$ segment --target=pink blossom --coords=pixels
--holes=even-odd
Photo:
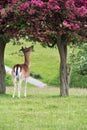
[[[79,8],[76,8],[76,13],[81,16],[83,17],[83,16],[87,15],[87,8],[86,8],[83,6]]]
[[[70,23],[71,27],[71,29],[75,30],[80,29],[80,26],[79,25],[74,23]]]
[[[73,19],[74,21],[75,17],[75,14],[74,13],[70,13],[69,15],[69,19]]]
[[[63,24],[64,26],[70,29],[71,29],[71,24],[69,23],[65,20],[64,19]]]
[[[31,0],[31,4],[34,5],[41,7],[43,7],[44,4],[42,0]]]
[[[48,3],[47,7],[48,9],[52,9],[52,5]]]
[[[70,23],[65,20],[63,21],[63,25],[71,30],[71,29],[75,30],[80,29],[80,26],[78,24]]]
[[[31,9],[30,9],[29,13],[30,15],[35,14],[35,10]]]
[[[51,3],[48,3],[47,7],[48,9],[56,11],[60,10],[60,9],[59,5],[56,5],[55,3],[55,5]]]
[[[74,6],[74,1],[72,0],[67,0],[66,4],[65,2],[66,9],[70,9],[70,10],[74,8],[75,4]]]
[[[79,29],[80,29],[80,26],[77,24],[73,24],[73,28],[74,30]]]
[[[58,11],[60,8],[58,5],[55,5],[54,8],[54,10]]]
[[[57,0],[50,0],[48,1],[53,3],[59,1]]]
[[[1,15],[5,17],[7,14],[5,9],[4,8],[0,9],[0,11]]]
[[[21,10],[25,10],[29,7],[29,3],[27,1],[26,3],[22,3],[19,7]]]

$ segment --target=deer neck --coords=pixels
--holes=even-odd
[[[30,55],[25,55],[25,59],[24,64],[26,64],[28,67],[30,63]]]

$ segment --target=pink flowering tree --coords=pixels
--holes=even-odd
[[[5,4],[6,1],[2,1],[4,0],[0,1],[0,93],[5,93],[5,75],[4,60],[4,51],[6,43],[10,40],[9,39],[5,32],[6,28],[6,24],[5,26],[6,22],[6,19],[5,18],[7,14],[6,13],[5,8],[4,10]]]
[[[6,39],[8,35],[9,39],[13,37],[26,36],[26,34],[29,38],[30,39],[40,41],[43,45],[47,45],[48,47],[52,47],[57,46],[59,54],[60,54],[60,96],[68,96],[69,94],[69,69],[67,63],[67,46],[74,41],[74,42],[79,39],[86,40],[87,38],[87,1],[85,0],[38,0],[7,0],[7,4],[5,1],[6,6],[4,5],[3,9],[1,6],[1,20],[6,20],[5,25],[4,23],[5,28],[5,32],[4,33],[6,37],[5,39]],[[0,24],[0,26],[3,26],[3,24]]]
[[[4,58],[4,52],[6,44],[7,43],[8,43],[11,38],[16,37],[17,37],[18,33],[18,30],[15,25],[13,28],[13,22],[17,25],[15,22],[15,11],[17,10],[13,11],[13,9],[16,5],[16,2],[18,1],[14,0],[0,0],[0,93],[5,93],[6,89],[5,84],[5,76],[6,72],[5,74]]]

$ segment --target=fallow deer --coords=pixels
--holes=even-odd
[[[21,85],[23,80],[25,80],[24,96],[25,97],[26,97],[26,93],[27,81],[28,76],[29,78],[30,72],[30,53],[32,52],[33,48],[33,46],[31,46],[27,48],[25,47],[26,48],[23,47],[19,50],[22,51],[24,55],[24,57],[25,59],[23,64],[18,64],[14,65],[13,69],[12,70],[12,76],[14,85],[13,98],[15,97],[15,93],[17,88],[18,88],[18,97],[20,98]]]

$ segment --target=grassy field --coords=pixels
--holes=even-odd
[[[22,92],[21,97],[19,100],[16,96],[13,100],[12,95],[12,91],[13,93],[12,87],[7,87],[7,91],[6,95],[0,95],[0,130],[87,130],[87,90],[85,89],[70,89],[70,96],[68,97],[62,98],[58,96],[59,94],[59,89],[54,87],[54,88],[49,87],[47,88],[42,89],[38,88],[29,88],[28,86],[27,92],[27,96],[25,99],[23,96],[23,89]]]

